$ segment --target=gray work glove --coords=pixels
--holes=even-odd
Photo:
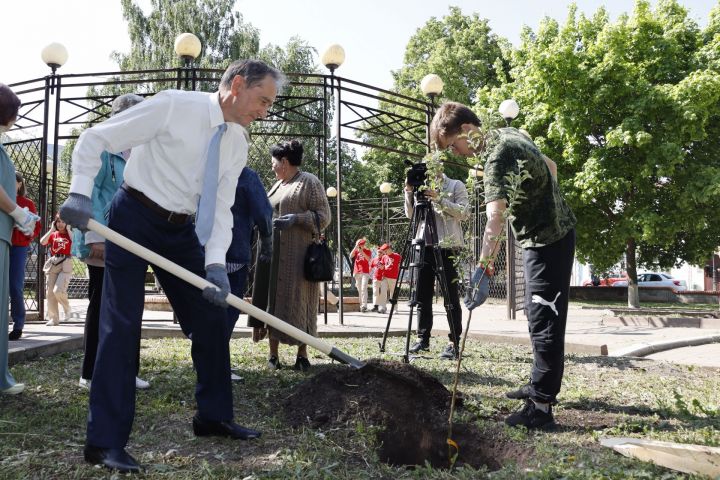
[[[18,206],[8,214],[12,217],[18,230],[27,236],[31,236],[34,232],[36,222],[40,220],[39,216],[29,211],[28,207],[21,208]]]
[[[77,193],[70,193],[68,197],[61,206],[59,212],[60,218],[73,227],[79,228],[84,231],[87,230],[88,221],[93,218],[92,205],[91,199],[84,195]]]
[[[272,253],[272,235],[266,236],[260,236],[260,250],[258,259],[260,262],[267,263],[271,261]]]
[[[230,291],[229,281],[225,265],[219,264],[211,264],[206,267],[206,280],[215,285],[217,287],[206,287],[202,293],[203,298],[216,305],[225,308],[228,306],[226,298]]]
[[[273,227],[282,230],[286,229],[290,227],[296,223],[298,219],[298,214],[286,214],[273,219]]]
[[[481,266],[476,268],[471,278],[469,289],[467,291],[464,300],[465,305],[469,310],[473,310],[476,307],[483,304],[489,296],[489,285],[490,275],[484,274],[485,268]]]

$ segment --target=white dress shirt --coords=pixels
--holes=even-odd
[[[142,192],[153,201],[169,211],[188,214],[195,214],[202,189],[209,142],[224,118],[217,93],[190,92],[169,90],[156,94],[153,98],[140,103],[83,132],[73,150],[72,165],[73,173],[70,192],[91,196],[94,179],[101,165],[100,155],[104,150],[117,152],[132,148],[124,173],[124,180],[131,187]],[[206,246],[205,264],[225,264],[226,252],[231,242],[233,217],[230,210],[234,200],[238,178],[247,161],[249,135],[243,127],[236,123],[228,123],[228,128],[221,140],[216,210],[211,237]]]

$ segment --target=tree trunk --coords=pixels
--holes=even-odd
[[[628,282],[628,307],[633,308],[640,308],[639,295],[639,289],[637,281],[636,247],[634,237],[627,240],[626,249],[626,258]]]

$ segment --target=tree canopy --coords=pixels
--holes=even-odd
[[[480,18],[478,14],[464,15],[458,7],[450,7],[448,15],[441,18],[432,17],[409,39],[404,56],[404,65],[393,73],[394,83],[392,91],[415,98],[421,96],[420,83],[425,75],[432,73],[440,75],[445,83],[440,100],[447,99],[471,104],[476,101],[478,88],[486,85],[497,86],[504,80],[510,68],[509,59],[510,45],[508,41],[492,33],[487,20]],[[356,171],[356,175],[372,179],[373,183],[365,187],[368,196],[377,196],[377,186],[386,180],[397,186],[403,185],[406,166],[402,163],[409,157],[400,153],[371,149],[363,155],[364,169],[370,173]],[[425,154],[425,145],[383,137],[372,133],[364,136],[365,142],[404,152]],[[390,103],[380,101],[380,109],[402,116],[425,119],[425,115]],[[450,168],[448,172],[452,178],[465,178],[468,172],[464,169],[456,170]],[[425,129],[414,126],[416,138],[425,138]],[[399,122],[399,129],[410,128],[408,122]]]
[[[714,10],[707,28],[703,32],[676,0],[661,0],[653,10],[646,0],[636,2],[634,11],[611,22],[604,8],[589,17],[578,13],[572,6],[564,24],[545,18],[537,32],[525,29],[520,47],[513,52],[510,81],[498,87],[483,87],[479,93],[479,105],[493,104],[512,95],[522,107],[516,126],[524,126],[547,155],[558,161],[561,186],[578,219],[578,257],[603,269],[615,264],[625,253],[630,277],[634,280],[636,264],[651,267],[668,268],[684,260],[699,265],[720,243],[720,218],[710,214],[720,207],[717,193],[720,182],[720,160],[718,156],[720,119],[717,107],[720,98],[718,8]]]

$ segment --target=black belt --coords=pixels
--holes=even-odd
[[[183,214],[174,212],[167,210],[156,203],[143,193],[131,187],[124,182],[122,183],[121,188],[138,201],[151,210],[164,218],[170,223],[175,224],[185,224],[194,216],[190,214]]]

